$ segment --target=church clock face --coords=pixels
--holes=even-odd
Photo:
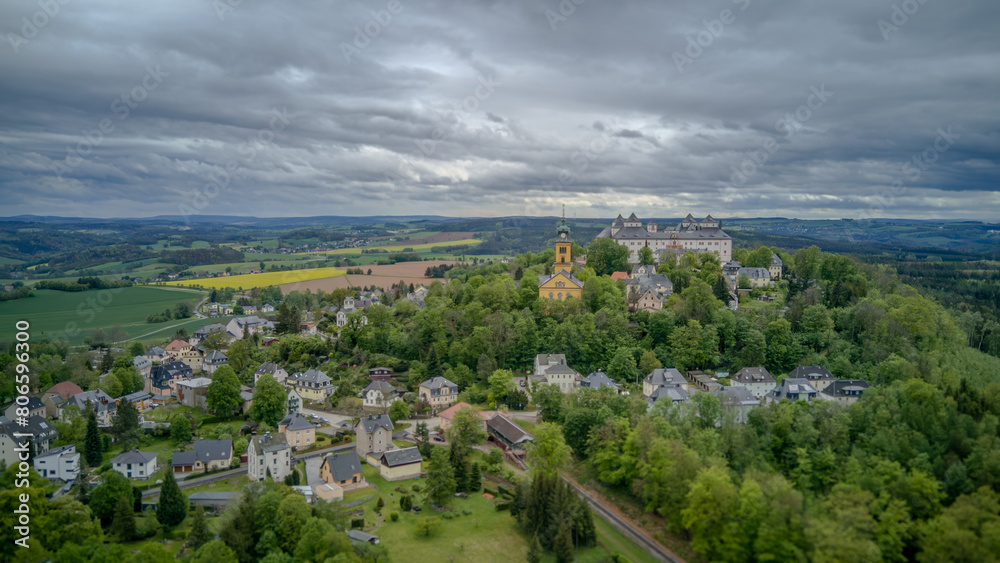
[[[559,238],[564,239],[565,239],[567,235],[564,232],[559,234]]]

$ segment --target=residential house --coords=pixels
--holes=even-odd
[[[211,379],[202,377],[180,381],[176,383],[177,400],[181,405],[198,408],[207,409],[207,396],[208,388],[211,383]]]
[[[300,449],[308,447],[314,443],[316,439],[315,433],[316,427],[308,418],[299,413],[292,413],[287,416],[278,423],[278,431],[285,434],[287,440],[290,446]]]
[[[688,382],[678,370],[674,368],[657,368],[652,371],[644,378],[643,385],[643,396],[650,397],[660,387],[664,386],[681,388],[687,391],[688,387]]]
[[[429,404],[434,412],[452,405],[457,401],[458,393],[458,385],[440,376],[438,376],[419,383],[418,394],[422,400]]]
[[[753,395],[759,399],[763,397],[773,390],[776,384],[775,378],[763,367],[747,367],[742,369],[730,377],[730,385],[734,386],[747,388]]]
[[[283,434],[267,432],[263,435],[253,436],[248,447],[248,478],[252,481],[264,481],[269,474],[274,481],[281,481],[292,472],[291,459],[291,448]]]
[[[200,371],[203,369],[204,361],[204,350],[200,345],[195,347],[191,347],[178,353],[175,357],[175,360],[179,361],[187,366],[193,371]]]
[[[511,450],[517,452],[523,452],[526,444],[533,441],[534,437],[520,426],[515,423],[502,412],[495,412],[486,422],[488,438],[505,450]]]
[[[241,339],[250,334],[261,334],[267,330],[273,328],[273,324],[254,315],[249,316],[233,318],[227,325],[225,329],[229,332],[237,339]]]
[[[438,413],[438,427],[440,432],[446,431],[451,425],[455,414],[459,411],[465,409],[474,409],[470,404],[464,402],[460,402]],[[481,427],[484,431],[486,428],[486,421],[495,411],[481,411],[476,408],[475,412],[482,418]]]
[[[677,385],[659,385],[646,399],[650,409],[657,403],[663,401],[667,401],[673,404],[678,404],[690,400],[690,394],[685,388]]]
[[[388,382],[383,380],[374,380],[361,393],[364,409],[378,409],[383,410],[389,408],[394,401],[401,400],[400,391]]]
[[[564,364],[549,365],[542,376],[531,376],[530,379],[536,386],[541,385],[553,385],[559,388],[561,392],[568,394],[574,392],[578,385],[581,375],[570,367]]]
[[[239,501],[241,493],[229,491],[206,491],[191,493],[188,497],[188,502],[192,507],[201,506],[207,511],[220,512]]]
[[[769,287],[771,284],[771,277],[767,268],[753,267],[741,267],[736,273],[735,277],[730,282],[738,288],[741,277],[746,276],[750,289],[756,288]]]
[[[137,412],[142,413],[149,409],[151,403],[152,395],[143,391],[138,391],[115,399],[116,407],[120,406],[122,401],[131,401]]]
[[[793,378],[806,378],[819,392],[823,392],[829,385],[838,380],[828,369],[823,366],[818,365],[814,366],[803,366],[799,365],[786,377]]]
[[[179,339],[171,342],[165,349],[168,357],[176,357],[182,352],[186,350],[190,350],[193,346],[189,343]]]
[[[299,331],[301,335],[309,336],[310,335],[315,335],[318,333],[317,328],[317,323],[310,321],[305,321],[300,323],[299,327]]]
[[[111,425],[113,416],[116,412],[117,406],[114,400],[103,391],[99,389],[76,394],[68,401],[64,405],[64,410],[60,413],[60,417],[64,416],[66,406],[75,405],[81,414],[85,413],[88,402],[95,411],[98,424],[101,427],[108,427]]]
[[[595,371],[580,380],[580,388],[599,389],[605,387],[611,388],[617,391],[619,388],[618,384],[614,381],[602,371]]]
[[[776,254],[772,252],[772,261],[768,269],[771,280],[776,280],[781,278],[782,274],[783,263],[781,258]]]
[[[249,412],[252,405],[253,399],[253,390],[250,386],[240,385],[240,396],[242,401],[241,408],[241,413],[245,415]],[[287,409],[287,402],[286,407]]]
[[[162,363],[168,360],[169,354],[165,349],[157,346],[154,346],[148,350],[144,356],[153,363]]]
[[[356,546],[362,544],[379,545],[380,540],[377,536],[355,529],[347,530],[346,534],[353,545]]]
[[[16,433],[24,434],[28,433],[12,423],[5,417],[0,417],[3,419],[0,423],[0,458],[7,468],[17,465],[21,461],[27,461],[30,451],[29,439],[22,436],[15,436]]]
[[[633,273],[632,277],[626,281],[626,302],[631,312],[643,310],[652,312],[662,310],[663,304],[673,293],[673,284],[667,275],[663,274],[650,273],[638,275]],[[635,268],[644,268],[642,265]]]
[[[332,379],[323,372],[314,368],[311,368],[304,373],[298,372],[288,377],[286,381],[287,385],[295,389],[304,400],[316,403],[325,403],[336,390],[336,386],[332,385]]]
[[[750,411],[761,404],[760,398],[755,396],[747,387],[737,386],[724,386],[714,393],[719,400],[720,404],[726,417],[738,424],[745,424]]]
[[[197,329],[188,340],[192,347],[199,345],[207,337],[214,332],[228,333],[227,332],[227,326],[219,323],[213,323],[211,324],[205,325]],[[227,340],[230,336],[227,334]]]
[[[298,413],[302,405],[302,399],[300,394],[293,388],[289,388],[287,392],[287,400],[286,404],[288,413]]]
[[[356,451],[343,452],[330,454],[325,457],[320,468],[320,477],[325,483],[343,486],[366,484],[365,480],[362,474],[362,464]]]
[[[851,380],[837,380],[826,386],[819,394],[816,398],[822,400],[834,401],[845,405],[849,405],[858,401],[865,390],[869,388],[869,384],[864,379],[855,379]]]
[[[203,371],[209,374],[214,374],[215,370],[224,365],[228,365],[228,358],[224,353],[218,350],[212,350],[205,355],[203,365]]]
[[[243,313],[247,315],[255,315],[258,311],[257,305],[248,304],[248,305],[242,305]]]
[[[766,397],[769,402],[776,403],[784,399],[787,399],[794,402],[801,400],[810,402],[817,398],[818,392],[806,378],[787,378],[775,387]]]
[[[73,444],[51,449],[44,453],[36,455],[33,460],[34,467],[40,476],[49,480],[70,481],[74,480],[81,470],[81,455],[76,450],[76,446]]]
[[[65,381],[52,386],[42,394],[41,399],[45,407],[45,413],[48,418],[59,418],[60,412],[65,402],[77,394],[83,393],[83,391],[77,384],[67,381]]]
[[[31,394],[23,396],[25,400],[23,404],[16,400],[7,407],[4,414],[8,419],[13,420],[20,417],[37,416],[45,417],[46,413],[46,406],[39,397]]]
[[[133,358],[133,364],[140,375],[145,379],[149,378],[152,365],[152,361],[147,357],[143,355],[138,355]]]
[[[195,458],[193,471],[212,471],[226,469],[230,467],[233,456],[233,441],[230,439],[218,439],[216,440],[198,440],[193,443],[193,451]]]
[[[271,313],[275,312],[275,308],[272,304],[268,303],[263,303],[260,309],[261,314],[262,313]]]
[[[549,368],[558,365],[566,365],[566,359],[565,354],[539,354],[535,356],[534,365],[534,370],[533,372],[535,376],[543,376]]]
[[[415,478],[420,476],[422,458],[418,448],[415,446],[409,448],[399,449],[393,449],[382,452],[378,459],[380,475],[388,481],[395,481]]]
[[[284,385],[289,374],[280,366],[274,362],[265,362],[258,367],[254,374],[254,384],[256,384],[260,377],[266,374],[271,376],[280,384]]]
[[[134,448],[133,450],[123,453],[114,458],[111,462],[112,469],[130,479],[146,479],[154,475],[157,470],[157,453],[153,452],[142,452]]]
[[[387,380],[391,379],[392,375],[392,369],[385,367],[375,367],[369,369],[369,375],[370,379],[375,380]]]
[[[146,386],[145,391],[150,393],[155,397],[170,397],[176,393],[176,382],[193,377],[193,370],[187,365],[179,361],[170,361],[162,365],[154,365],[151,371],[150,379],[146,380]]]
[[[625,280],[629,280],[629,273],[622,271],[615,271],[610,275],[611,281]]]
[[[360,419],[355,428],[356,434],[356,452],[361,459],[367,459],[370,454],[378,454],[393,447],[392,434],[394,427],[392,422],[387,414],[366,416]]]
[[[713,393],[722,387],[715,378],[696,370],[692,370],[687,372],[688,379],[692,381],[695,386],[699,389],[706,392]]]
[[[58,430],[44,416],[32,415],[28,417],[28,425],[25,427],[18,425],[20,432],[31,434],[35,443],[36,453],[46,452],[50,449],[51,445],[59,436]]]
[[[632,265],[631,271],[629,277],[632,278],[654,274],[656,274],[657,267],[654,265],[638,264]]]

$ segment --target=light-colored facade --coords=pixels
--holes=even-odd
[[[130,479],[147,479],[153,476],[157,470],[157,454],[154,452],[142,452],[137,450],[133,450],[121,454],[111,461],[112,469]]]
[[[379,467],[380,475],[388,481],[395,481],[415,478],[420,476],[422,468],[422,459],[418,448],[414,446],[409,448],[392,450],[383,452],[379,458]]]
[[[366,459],[369,453],[378,454],[394,447],[392,441],[392,432],[394,427],[388,415],[382,414],[377,416],[370,415],[360,419],[355,428],[356,432],[356,451],[360,459]]]
[[[363,407],[366,409],[381,410],[388,409],[392,403],[401,399],[395,387],[386,381],[378,380],[371,382],[362,392]]]
[[[429,404],[434,412],[449,407],[457,402],[458,396],[458,385],[441,376],[432,378],[420,383],[418,390],[418,394],[423,400]]]
[[[176,390],[178,401],[182,405],[191,407],[207,409],[207,397],[208,387],[211,383],[211,379],[200,377],[189,380],[179,381],[176,384]]]
[[[303,372],[296,373],[288,377],[286,381],[287,386],[294,388],[302,399],[308,401],[316,403],[325,403],[335,391],[336,387],[332,383],[332,379],[323,372],[314,368]]]
[[[255,436],[251,440],[248,449],[248,478],[252,481],[262,481],[266,479],[269,473],[271,478],[276,481],[281,481],[291,473],[291,448],[283,433],[267,433]]]
[[[73,481],[79,473],[81,456],[74,444],[52,449],[33,458],[34,467],[41,477],[52,480]]]
[[[629,249],[629,263],[636,264],[640,263],[639,251],[645,247],[651,248],[655,256],[658,252],[668,251],[678,254],[683,254],[688,251],[705,251],[714,252],[720,257],[720,264],[732,259],[732,238],[721,229],[721,222],[709,216],[699,222],[690,214],[676,226],[662,229],[651,219],[644,228],[642,221],[634,213],[626,220],[620,215],[613,221],[612,226],[598,233],[597,238],[609,238]]]
[[[765,396],[775,388],[776,384],[775,378],[763,367],[748,367],[742,369],[738,372],[730,377],[730,385],[747,388],[753,396],[759,399]]]
[[[288,376],[288,372],[275,362],[265,362],[254,372],[254,384],[256,385],[261,376],[266,375],[264,374],[270,375],[279,383],[285,385]]]
[[[285,434],[287,440],[290,446],[300,449],[306,448],[312,445],[316,440],[316,426],[306,417],[298,413],[291,413],[278,423],[278,431]]]

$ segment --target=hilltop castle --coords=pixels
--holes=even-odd
[[[732,238],[721,229],[721,223],[710,215],[699,221],[690,214],[675,226],[660,230],[654,220],[650,219],[645,228],[633,212],[627,220],[620,215],[613,221],[612,225],[598,234],[596,238],[609,238],[629,249],[629,262],[635,264],[639,263],[639,250],[644,247],[650,247],[659,264],[663,262],[662,252],[681,254],[691,251],[696,253],[707,252],[715,252],[723,264],[732,259]]]

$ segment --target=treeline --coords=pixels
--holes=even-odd
[[[165,263],[191,266],[242,262],[245,256],[242,252],[226,247],[215,247],[210,248],[177,250],[172,251],[164,250],[159,253],[159,258],[161,262]]]
[[[69,282],[53,280],[42,280],[35,283],[34,289],[47,289],[60,291],[73,292],[83,291],[95,289],[101,290],[128,287],[134,286],[132,280],[108,280],[96,277],[81,277],[75,282]]]
[[[161,313],[155,313],[148,316],[146,320],[147,323],[158,323],[168,321],[174,319],[185,319],[191,316],[191,311],[190,306],[186,303],[178,303],[175,307],[166,309]]]
[[[7,301],[30,297],[32,296],[32,287],[22,285],[13,289],[8,291],[6,290],[0,291],[0,302]]]
[[[64,271],[75,270],[96,266],[110,262],[129,262],[152,258],[156,258],[157,254],[134,244],[117,244],[119,245],[101,246],[77,250],[64,254],[51,257],[48,261],[48,267],[54,270]]]
[[[441,278],[445,276],[447,272],[455,267],[455,264],[441,264],[434,266],[429,266],[425,271],[425,277],[434,278]]]

